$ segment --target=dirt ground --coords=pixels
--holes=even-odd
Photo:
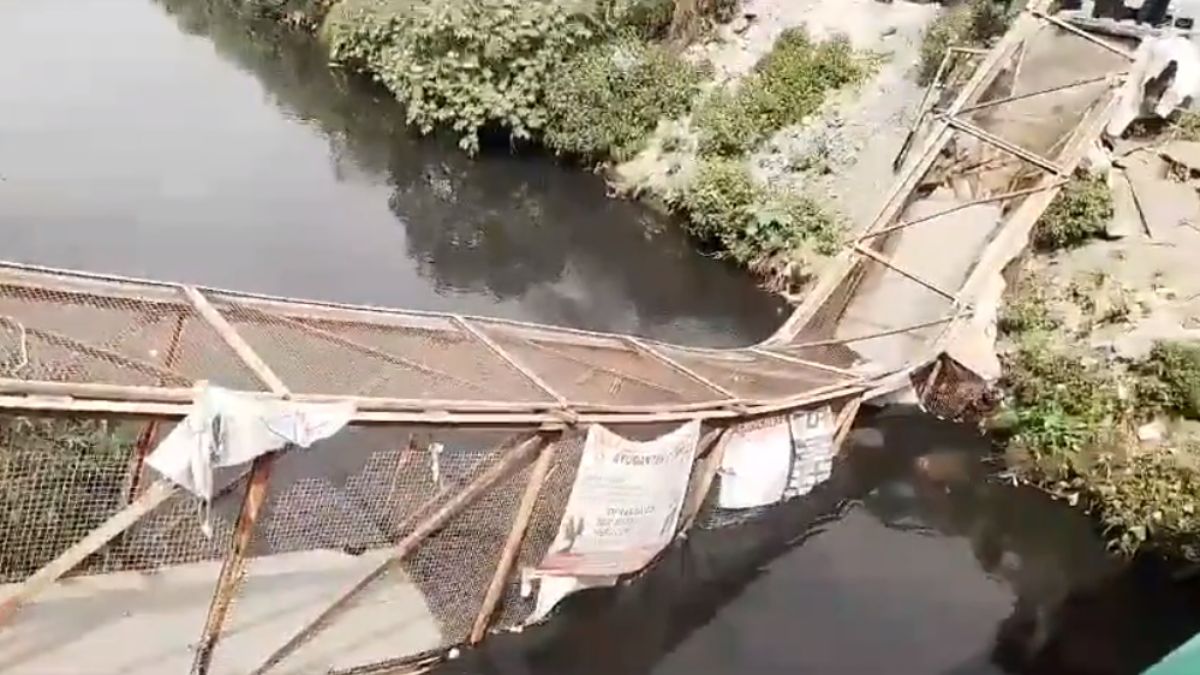
[[[803,26],[818,40],[843,35],[858,49],[877,53],[882,59],[874,76],[860,86],[836,95],[811,119],[780,131],[749,159],[753,170],[764,182],[782,182],[817,197],[846,217],[851,228],[864,225],[874,214],[878,200],[861,198],[865,194],[880,195],[894,179],[890,165],[910,126],[924,90],[914,80],[922,34],[941,6],[897,0],[889,4],[874,0],[744,0],[741,17],[719,28],[713,39],[692,47],[691,58],[710,61],[716,74],[709,86],[733,83],[748,73],[786,29]],[[615,191],[667,199],[686,184],[697,161],[696,139],[687,119],[662,123],[643,152],[610,172]]]

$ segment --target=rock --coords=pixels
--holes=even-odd
[[[730,29],[737,34],[741,34],[748,30],[750,24],[750,20],[745,14],[734,19],[730,24]]]
[[[1177,227],[1200,220],[1200,195],[1190,186],[1166,177],[1166,160],[1148,153],[1140,153],[1125,159],[1125,171],[1147,228],[1154,240],[1167,240]]]
[[[1166,436],[1167,430],[1165,425],[1162,420],[1157,419],[1149,423],[1140,426],[1137,431],[1137,436],[1140,442],[1145,443],[1160,443]]]
[[[1200,142],[1194,141],[1175,140],[1166,144],[1160,151],[1161,156],[1171,162],[1184,168],[1190,173],[1200,172]]]

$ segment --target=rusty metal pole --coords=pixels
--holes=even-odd
[[[240,587],[261,508],[266,500],[272,467],[277,457],[293,448],[289,443],[280,450],[261,455],[253,461],[249,480],[235,529],[217,583],[191,669],[192,675],[205,675],[208,671],[235,593]],[[186,285],[180,289],[182,293],[204,321],[208,324],[272,393],[284,399],[290,398],[291,393],[288,387],[198,289]]]
[[[153,448],[158,438],[161,421],[156,418],[147,423],[138,436],[130,463],[124,503],[127,504],[136,498],[141,488],[141,478],[145,460]],[[164,361],[164,366],[169,370],[173,369],[176,361],[184,323],[184,313],[180,312],[177,316],[175,326]],[[159,385],[164,385],[160,378]]]
[[[249,555],[258,518],[267,495],[271,470],[277,456],[291,448],[286,445],[283,450],[262,455],[254,460],[249,481],[225,560],[222,566],[200,641],[196,649],[191,669],[192,675],[203,675],[208,672],[214,651],[232,603],[234,595],[240,587],[246,571],[246,562]]]

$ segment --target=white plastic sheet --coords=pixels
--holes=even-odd
[[[213,492],[212,477],[214,468],[239,465],[289,444],[306,447],[337,432],[349,422],[355,411],[354,403],[333,403],[327,404],[297,403],[262,397],[208,385],[200,391],[191,411],[156,448],[145,462],[162,475],[205,500],[210,500]]]
[[[1175,110],[1183,105],[1200,91],[1200,53],[1197,48],[1188,38],[1178,35],[1144,39],[1134,54],[1134,61],[1126,80],[1120,91],[1117,106],[1108,124],[1106,131],[1109,136],[1119,137],[1132,122],[1144,113],[1150,112],[1161,118],[1166,118]],[[1173,62],[1176,70],[1169,84],[1156,100],[1146,101],[1147,86],[1154,79],[1162,76]]]
[[[779,502],[788,488],[793,450],[791,430],[787,417],[777,417],[761,423],[740,426],[734,430],[726,444],[719,473],[720,477],[718,507],[724,509],[745,509],[761,507]]]

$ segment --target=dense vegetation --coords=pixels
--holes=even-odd
[[[1034,232],[1034,245],[1041,250],[1054,250],[1078,246],[1088,241],[1102,236],[1113,215],[1113,202],[1111,192],[1104,177],[1075,177],[1064,186],[1042,215]]]
[[[855,53],[847,41],[838,39],[815,44],[803,30],[792,29],[781,35],[772,50],[735,89],[720,88],[701,102],[694,122],[699,131],[701,152],[733,156],[749,152],[779,129],[802,122],[817,110],[831,91],[863,80],[871,69],[870,60]]]
[[[5,487],[0,493],[0,579],[8,581],[18,579],[40,568],[103,522],[120,505],[132,444],[131,439],[114,425],[101,420],[36,418],[0,416],[0,483]]]
[[[622,36],[590,46],[567,61],[546,84],[545,96],[546,120],[544,142],[557,152],[595,159],[628,159],[638,151],[660,120],[678,117],[687,112],[704,76],[703,69],[686,61],[662,45],[646,42],[630,35]]]
[[[767,264],[776,260],[795,260],[806,253],[829,255],[836,251],[838,223],[810,198],[790,191],[769,188],[756,182],[743,162],[726,158],[711,158],[702,161],[692,182],[682,196],[680,206],[689,216],[689,231],[698,238],[717,245],[717,249],[740,263],[753,266]]]
[[[921,55],[918,67],[918,81],[922,84],[928,84],[932,82],[949,48],[955,46],[980,48],[988,46],[991,40],[1005,32],[1015,9],[1005,10],[1004,5],[993,0],[967,0],[952,7],[940,15],[927,29],[921,47]]]
[[[592,162],[623,162],[641,151],[661,121],[684,120],[687,147],[698,147],[701,157],[689,167],[683,189],[656,197],[691,218],[688,229],[722,255],[773,277],[804,278],[813,259],[830,253],[836,240],[837,222],[808,197],[758,185],[748,170],[748,154],[778,130],[802,122],[817,112],[831,91],[861,82],[873,68],[871,58],[854,52],[844,39],[815,43],[803,30],[787,30],[747,78],[701,96],[707,66],[683,58],[679,47],[711,21],[732,16],[733,0],[601,0],[573,3],[556,0],[436,0],[428,4],[407,0],[342,0],[330,10],[322,31],[334,61],[370,74],[404,102],[409,122],[426,134],[436,129],[453,129],[467,153],[478,152],[485,131],[520,141],[532,139],[559,154]]]
[[[1142,447],[1136,434],[1137,427],[1157,418],[1200,419],[1200,343],[1160,342],[1146,357],[1132,363],[1105,361],[1062,338],[1065,327],[1047,306],[1047,290],[1026,282],[1017,288],[1001,318],[1000,327],[1013,344],[1005,359],[1006,373],[1002,384],[1007,394],[1006,405],[998,418],[1006,433],[1008,452],[1019,473],[1027,480],[1094,512],[1103,524],[1112,547],[1128,554],[1147,548],[1193,561],[1200,560],[1200,443],[1189,435],[1170,435],[1158,446]]]

